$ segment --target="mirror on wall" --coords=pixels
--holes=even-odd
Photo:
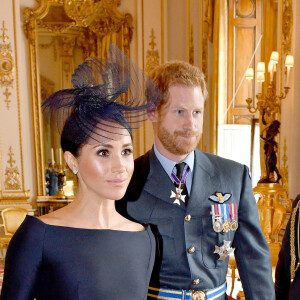
[[[76,191],[76,176],[65,166],[60,145],[60,136],[58,132],[49,121],[49,116],[41,111],[41,103],[57,90],[71,88],[71,78],[76,67],[90,57],[107,58],[108,54],[109,42],[113,42],[130,58],[129,46],[132,38],[132,18],[130,14],[123,14],[118,11],[119,1],[115,0],[91,1],[70,1],[40,0],[38,8],[26,8],[24,12],[24,28],[29,42],[34,112],[34,127],[36,142],[36,160],[38,184],[38,195],[49,196],[72,196]],[[62,172],[66,176],[59,176]]]

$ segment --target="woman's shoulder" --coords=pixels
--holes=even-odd
[[[19,252],[21,248],[23,253],[27,251],[31,252],[39,249],[43,245],[45,233],[45,225],[35,217],[27,215],[24,221],[19,227],[13,236],[9,244],[8,251],[11,254],[15,252]]]
[[[23,235],[32,235],[31,231],[32,232],[33,231],[40,234],[44,232],[45,228],[45,224],[38,219],[37,217],[29,215],[26,215],[25,219],[24,220],[19,227],[14,235],[17,235],[20,231],[22,234]]]

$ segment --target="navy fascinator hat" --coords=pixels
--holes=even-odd
[[[109,135],[109,138],[114,140],[119,138],[122,133],[118,128],[126,128],[131,135],[132,129],[136,129],[147,119],[147,112],[155,107],[156,103],[152,101],[147,102],[145,94],[146,86],[148,94],[150,89],[152,95],[157,95],[153,98],[158,99],[158,89],[149,77],[138,67],[115,45],[111,42],[109,50],[109,59],[91,58],[77,67],[72,76],[73,89],[65,89],[57,91],[42,103],[43,111],[50,114],[50,121],[57,128],[63,139],[77,145],[82,145],[94,140],[98,142]]]

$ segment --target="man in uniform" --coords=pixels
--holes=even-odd
[[[119,202],[117,208],[120,212],[140,222],[152,224],[158,236],[158,250],[147,299],[209,299],[222,300],[226,299],[226,276],[230,254],[234,252],[245,295],[247,300],[271,300],[275,299],[271,271],[271,260],[268,246],[260,226],[257,207],[252,191],[248,168],[240,164],[196,149],[202,133],[204,106],[207,90],[203,74],[199,69],[184,62],[175,61],[158,67],[152,72],[151,77],[160,91],[159,100],[152,98],[158,95],[147,94],[148,101],[159,104],[147,113],[153,125],[155,140],[153,148],[135,161],[135,171],[130,185],[124,199]]]

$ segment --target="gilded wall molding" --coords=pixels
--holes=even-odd
[[[159,66],[159,53],[157,49],[156,48],[156,44],[155,39],[154,30],[152,27],[151,32],[149,45],[151,49],[147,50],[146,59],[147,59],[146,62],[145,70],[148,75],[155,67]]]
[[[283,54],[284,56],[289,53],[290,53],[291,49],[292,39],[293,16],[292,0],[283,0],[283,4],[282,23],[282,36]]]
[[[35,9],[27,8],[24,11],[24,31],[28,39],[32,45],[35,45],[37,32],[44,31],[44,32],[60,34],[66,33],[73,30],[78,30],[79,26],[83,32],[79,41],[82,45],[82,36],[86,42],[92,38],[102,39],[103,37],[122,31],[123,35],[123,50],[128,56],[129,52],[129,45],[132,39],[133,28],[132,25],[133,20],[131,15],[127,13],[123,14],[118,11],[118,7],[120,4],[120,0],[104,0],[96,2],[89,0],[80,3],[74,0],[41,0],[39,7]],[[58,8],[63,6],[65,15],[61,14],[63,18],[59,19],[56,16]],[[83,9],[78,8],[84,5]],[[87,57],[92,55],[86,55]]]
[[[14,79],[13,75],[14,67],[14,63],[12,53],[11,44],[6,41],[10,38],[6,35],[7,28],[5,26],[5,22],[3,19],[1,28],[2,34],[0,35],[0,39],[2,39],[2,42],[0,44],[0,87],[5,89],[3,93],[5,97],[6,108],[9,110],[11,101],[10,97],[11,95],[9,88],[12,88]]]
[[[8,154],[9,158],[6,163],[7,165],[6,169],[5,170],[5,177],[4,186],[5,190],[17,190],[21,189],[21,179],[19,170],[15,160],[13,159],[14,155],[12,147],[10,145],[9,149],[9,153]]]
[[[282,182],[285,189],[287,193],[288,196],[289,194],[289,189],[288,172],[288,167],[287,160],[288,162],[287,151],[286,138],[284,138],[283,152],[282,159],[282,164],[280,169],[280,173],[282,177]]]
[[[7,109],[9,110],[10,106],[11,100],[10,98],[11,94],[8,89],[7,86],[5,90],[3,93],[4,97],[5,95],[5,99],[4,101],[6,104]]]

